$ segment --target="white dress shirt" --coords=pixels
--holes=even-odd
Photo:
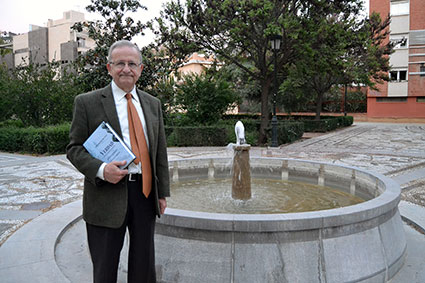
[[[125,96],[126,92],[120,89],[113,80],[111,84],[113,96],[115,103],[122,134],[124,142],[131,148],[131,143],[130,141],[127,108],[127,100]],[[144,133],[148,148],[149,148],[149,142],[147,134],[146,122],[142,108],[136,90],[135,86],[130,93],[132,94],[132,101],[139,115],[143,128]],[[131,163],[128,168],[129,173],[132,174],[142,173],[141,168],[141,163],[137,164]],[[99,168],[96,176],[104,180],[104,169],[107,163],[103,163]]]

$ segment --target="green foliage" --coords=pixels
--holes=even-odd
[[[184,77],[182,83],[178,85],[175,98],[176,99],[176,103],[181,109],[185,111],[188,118],[192,124],[197,124],[210,125],[217,122],[228,108],[229,106],[238,101],[238,98],[230,87],[230,84],[221,78],[215,78],[211,75],[207,74],[201,75],[189,75]]]
[[[12,119],[8,119],[10,120],[7,120],[0,122],[0,128],[7,127],[23,128],[24,126],[23,122],[20,120]]]
[[[172,146],[223,146],[227,144],[227,132],[225,127],[215,126],[200,126],[198,127],[174,127],[173,130],[168,139],[168,145]]]
[[[41,126],[57,124],[72,120],[72,108],[74,97],[82,91],[75,82],[76,79],[73,73],[68,73],[65,69],[60,76],[57,72],[59,64],[55,63],[47,63],[46,67],[42,67],[31,64],[21,69],[17,69],[16,77],[19,78],[19,95],[17,101],[18,104],[16,113],[17,117],[23,121],[27,125]]]
[[[304,123],[304,128],[306,132],[326,132],[334,130],[341,127],[346,127],[352,125],[353,121],[353,117],[351,116],[339,116],[335,117],[329,116],[325,116],[320,119],[321,120],[304,119],[300,120]]]
[[[335,57],[343,60],[344,48],[350,49],[348,39],[343,31],[348,31],[357,26],[356,19],[362,6],[362,0],[356,0],[324,1],[326,0],[310,1],[286,0],[282,1],[260,0],[239,1],[235,0],[187,0],[184,5],[181,1],[172,1],[166,4],[160,18],[155,19],[159,26],[159,34],[158,45],[163,45],[177,58],[183,58],[192,52],[201,50],[215,54],[229,66],[236,66],[243,74],[235,74],[236,83],[260,105],[261,119],[259,143],[264,143],[266,134],[265,130],[269,123],[270,103],[270,94],[273,87],[273,70],[277,70],[280,82],[292,73],[296,79],[296,74],[302,74],[310,62],[319,65],[323,64],[323,69],[313,68],[323,73],[330,72],[327,78],[333,79],[335,72],[333,66],[327,64],[330,57],[332,62],[336,62]],[[273,64],[273,53],[270,47],[270,35],[279,34],[283,37],[281,48],[276,52],[277,64]],[[311,91],[303,91],[298,97],[316,94]],[[309,81],[302,76],[298,84],[303,86]],[[303,62],[304,70],[297,62]],[[330,83],[324,82],[322,88]],[[250,84],[256,88],[248,89]],[[281,92],[285,96],[288,91]],[[296,66],[294,71],[289,69]],[[314,74],[309,72],[310,78]],[[300,104],[304,102],[295,100]],[[342,69],[337,69],[340,74]]]
[[[7,54],[12,53],[12,49],[6,48],[0,48],[0,57],[2,57]],[[3,38],[0,37],[0,45],[1,45],[5,43],[3,39]]]
[[[198,0],[186,1],[185,7],[178,1],[170,1],[161,13],[161,17],[156,19],[159,26],[160,37],[157,45],[164,45],[178,60],[195,51],[201,50],[217,55],[220,60],[225,61],[228,65],[232,64],[241,70],[256,86],[259,91],[253,92],[261,106],[262,120],[259,137],[260,141],[264,140],[265,131],[268,121],[270,88],[273,75],[272,68],[272,52],[270,51],[269,40],[270,35],[277,33],[284,35],[285,48],[279,49],[278,72],[282,71],[293,52],[296,31],[302,27],[294,20],[297,16],[297,5],[285,4],[280,1],[226,1],[216,0],[212,1]]]
[[[2,112],[0,121],[12,118],[20,120],[27,126],[33,125],[38,127],[47,125],[58,124],[72,119],[72,106],[74,97],[82,91],[76,82],[76,78],[74,74],[68,71],[57,62],[50,62],[43,66],[29,62],[27,65],[18,67],[10,74],[0,70],[0,93],[1,101],[0,106]]]
[[[304,22],[307,27],[304,32],[300,34],[304,39],[305,47],[297,50],[300,59],[289,67],[287,80],[280,86],[280,96],[287,111],[293,111],[313,99],[316,105],[316,119],[320,119],[320,114],[325,96],[331,93],[332,88],[339,88],[343,85],[361,84],[371,86],[386,78],[382,75],[388,71],[388,55],[392,52],[391,44],[383,44],[383,36],[389,24],[388,20],[382,22],[378,16],[373,14],[370,20],[360,20],[352,15],[353,9],[334,17],[316,12],[311,19]]]
[[[16,104],[14,100],[14,96],[12,88],[13,79],[12,75],[8,71],[6,65],[0,64],[0,121],[3,121],[9,119],[13,116],[14,112],[14,107]]]
[[[131,17],[126,16],[128,13],[135,12],[139,9],[146,9],[138,0],[127,0],[123,1],[117,0],[106,1],[102,0],[91,0],[91,4],[86,7],[87,12],[95,12],[102,16],[103,20],[76,23],[73,27],[75,30],[80,32],[86,30],[91,38],[96,41],[96,48],[89,50],[79,57],[76,63],[80,74],[80,83],[84,86],[84,90],[88,91],[101,88],[110,83],[111,79],[106,69],[107,59],[107,54],[110,46],[115,42],[123,39],[130,40],[135,36],[143,33],[143,32],[151,23],[144,24],[139,21],[135,22]]]
[[[302,122],[279,122],[277,131],[278,135],[277,134],[278,140],[278,144],[284,144],[291,143],[297,140],[301,139],[304,133],[304,123]]]
[[[41,128],[30,127],[24,128],[20,128],[12,126],[2,127],[0,133],[0,150],[8,152],[17,152],[41,154],[49,153],[50,154],[61,154],[65,153],[65,148],[69,141],[69,134],[70,124],[66,123],[60,125]]]
[[[170,77],[165,77],[156,82],[156,84],[149,89],[149,93],[155,96],[161,100],[162,109],[164,117],[164,123],[168,125],[174,124],[173,121],[172,113],[175,106],[175,95],[177,86],[175,81],[173,77],[169,76]]]

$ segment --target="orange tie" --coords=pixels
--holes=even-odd
[[[128,117],[130,140],[133,153],[137,156],[133,163],[137,164],[141,161],[142,172],[143,186],[143,193],[147,198],[151,192],[152,178],[152,172],[148,149],[143,129],[142,124],[137,111],[132,101],[132,96],[129,92],[127,95],[126,93],[127,105]]]

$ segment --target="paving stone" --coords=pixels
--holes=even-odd
[[[254,157],[279,157],[312,160],[357,167],[386,175],[392,178],[401,185],[405,186],[425,177],[425,124],[355,123],[353,126],[330,133],[308,136],[310,138],[288,145],[283,145],[277,148],[263,147],[252,147],[250,153]],[[22,227],[18,231],[30,224],[36,226],[44,224],[39,222],[45,210],[65,205],[82,197],[82,175],[73,168],[64,155],[38,157],[27,155],[0,153],[0,240],[6,237],[26,221],[37,218]],[[46,219],[45,231],[33,230],[32,234],[21,237],[22,242],[15,242],[13,235],[7,241],[8,253],[0,246],[0,276],[2,282],[27,282],[30,273],[33,282],[55,283],[68,281],[59,271],[51,252],[62,229],[55,219],[52,223]],[[395,283],[410,282],[425,282],[424,260],[425,246],[425,236],[405,224],[406,238],[408,243],[407,258],[404,266],[391,282]],[[199,147],[197,148],[169,148],[169,161],[184,158],[233,157],[232,151],[225,147]],[[400,214],[425,228],[425,207],[402,201],[400,205]],[[19,262],[20,257],[12,257],[17,249],[30,249],[24,265]],[[415,197],[425,198],[425,186],[416,186]],[[60,213],[58,220],[67,217],[67,211],[59,209]],[[68,256],[64,247],[62,257],[71,256],[75,250],[70,249]],[[53,241],[52,247],[48,246],[44,240]],[[32,250],[32,243],[38,243],[37,248]],[[78,278],[87,278],[83,271]],[[79,236],[84,237],[84,232],[79,231]],[[88,255],[79,250],[81,256]],[[16,208],[22,206],[22,211]]]

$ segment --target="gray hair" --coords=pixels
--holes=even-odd
[[[108,56],[107,58],[108,62],[111,62],[111,55],[114,49],[115,50],[117,48],[124,47],[128,47],[133,48],[137,51],[139,55],[140,63],[143,64],[143,61],[140,49],[139,50],[138,46],[127,40],[119,40],[121,41],[117,41],[111,45],[108,52]]]

